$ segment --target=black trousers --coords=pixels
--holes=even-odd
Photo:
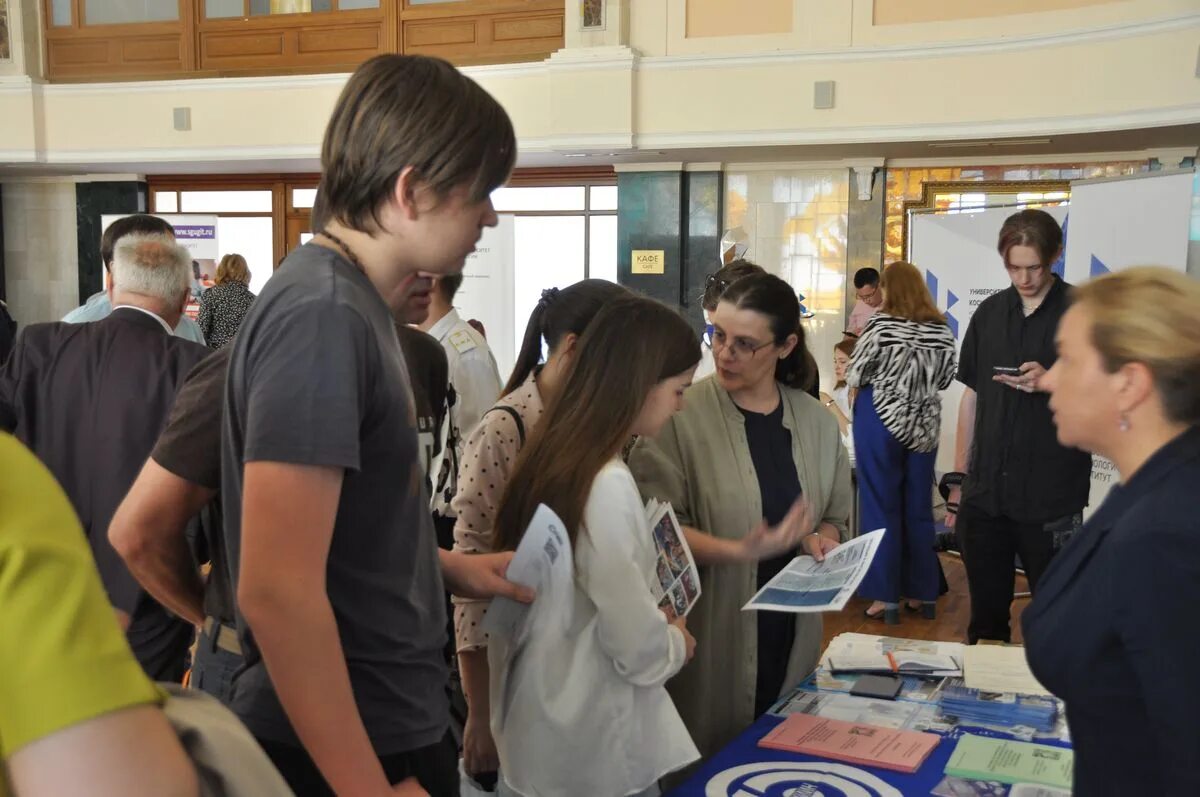
[[[389,781],[394,786],[409,777],[416,777],[424,789],[433,797],[459,797],[458,752],[452,737],[448,732],[439,743],[423,748],[379,757],[380,762]],[[336,797],[334,793],[304,748],[258,739],[259,743],[297,797]]]
[[[1015,560],[1018,555],[1032,592],[1036,592],[1037,584],[1050,562],[1054,552],[1054,533],[1049,524],[1022,523],[1003,516],[991,516],[965,503],[958,513],[955,528],[967,574],[971,607],[968,640],[971,645],[981,639],[1011,641],[1010,615],[1015,583]]]

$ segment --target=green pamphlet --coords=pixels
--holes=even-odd
[[[1066,748],[1031,743],[990,738],[967,734],[960,739],[945,769],[947,775],[973,780],[996,781],[1009,784],[1028,783],[1066,788],[1071,788],[1073,777],[1073,751]]]

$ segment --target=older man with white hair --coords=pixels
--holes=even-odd
[[[182,314],[190,288],[191,255],[166,234],[132,234],[117,241],[108,291],[114,311],[102,320],[80,324],[52,323],[28,326],[19,334],[10,358],[0,371],[0,429],[11,431],[41,459],[64,488],[84,528],[111,603],[130,620],[127,634],[135,655],[151,678],[180,681],[193,629],[169,613],[140,588],[108,541],[107,529],[114,512],[147,459],[168,417],[177,390],[192,367],[209,354],[209,349],[171,334]]]

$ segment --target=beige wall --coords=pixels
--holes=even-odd
[[[1078,9],[1122,1],[1118,0],[970,0],[966,2],[962,0],[873,0],[874,9],[873,20],[875,25],[907,24],[1028,14],[1067,9]]]
[[[634,147],[659,151],[673,148],[1044,135],[1200,122],[1200,80],[1194,76],[1200,21],[1196,0],[1138,0],[1146,18],[1113,22],[1136,6],[1126,1],[987,22],[992,40],[903,46],[889,40],[858,46],[860,9],[871,12],[872,1],[791,0],[804,47],[773,51],[765,45],[752,53],[674,52],[677,46],[774,41],[777,35],[689,39],[684,35],[687,0],[622,0],[609,8],[629,13],[631,51],[609,37],[602,46],[570,48],[541,63],[479,67],[464,70],[498,98],[513,118],[525,152],[569,151],[616,152]],[[324,124],[346,76],[312,76],[72,85],[31,85],[27,78],[0,79],[0,163],[32,162],[101,164],[193,161],[260,161],[317,157]],[[910,38],[958,36],[960,22],[874,27],[892,38],[910,30]],[[1072,34],[1031,40],[1029,35],[1007,35],[1012,20],[1064,19],[1068,22],[1042,26],[1041,34],[1071,30]],[[836,108],[817,111],[812,108],[812,83],[821,80],[836,81]],[[172,108],[191,108],[192,131],[172,129]],[[1078,29],[1093,15],[1101,30]]]
[[[6,182],[1,185],[7,303],[13,316],[21,325],[56,320],[78,305],[78,272],[76,198],[75,183],[70,181],[46,182]]]
[[[751,8],[738,0],[686,0],[686,37],[691,38],[739,35],[778,34],[791,33],[793,26],[793,0],[755,0]]]

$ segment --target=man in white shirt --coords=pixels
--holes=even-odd
[[[854,276],[854,283],[856,291],[856,302],[849,317],[848,330],[857,336],[861,335],[868,321],[879,309],[883,302],[883,295],[880,285],[880,274],[876,269],[867,267],[857,270]]]
[[[420,328],[440,341],[447,354],[450,382],[457,395],[457,401],[451,409],[451,415],[460,438],[465,440],[484,414],[498,398],[503,385],[494,356],[482,335],[463,318],[453,306],[453,299],[462,283],[463,277],[459,274],[436,277],[430,297],[429,316]]]
[[[462,274],[435,276],[430,296],[429,315],[419,328],[439,341],[446,352],[449,368],[450,396],[449,424],[442,463],[434,479],[435,492],[432,501],[439,542],[443,547],[452,547],[454,515],[450,505],[456,491],[456,476],[464,442],[483,416],[498,399],[503,385],[495,359],[484,337],[461,316],[453,305],[453,300],[463,281]]]

